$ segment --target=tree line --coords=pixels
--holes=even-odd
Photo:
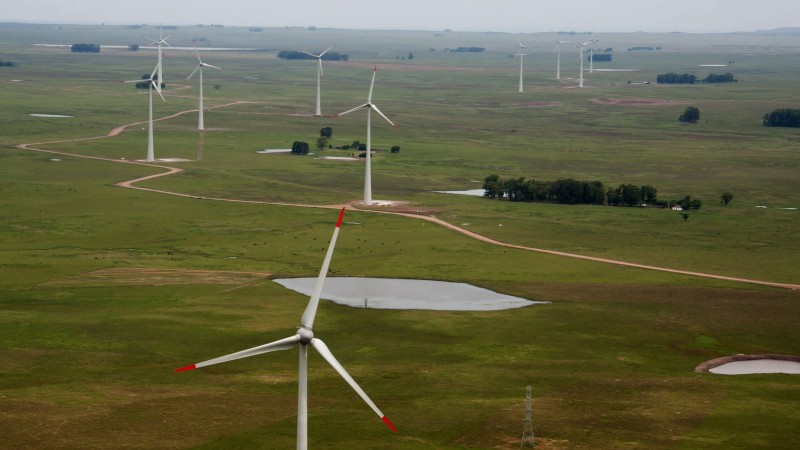
[[[0,60],[0,67],[17,67],[20,65],[19,64],[15,62],[9,61]]]
[[[800,109],[777,109],[769,113],[765,114],[763,117],[763,125],[771,127],[800,127]]]
[[[71,47],[71,52],[94,53],[100,53],[100,46],[96,44],[88,44],[82,43],[80,44],[73,44]]]
[[[657,75],[657,84],[694,84],[698,81],[695,75],[686,73],[682,74],[670,73]],[[699,81],[703,83],[719,83],[738,82],[731,73],[727,73],[723,74],[710,74],[705,78]]]
[[[699,200],[687,195],[681,200],[661,201],[657,199],[657,189],[651,185],[638,186],[631,184],[621,184],[617,187],[605,187],[601,181],[582,181],[569,178],[552,181],[539,181],[522,177],[503,180],[497,175],[489,175],[483,181],[484,197],[491,199],[501,199],[505,198],[513,202],[544,202],[564,204],[576,204],[626,206],[630,207],[639,206],[672,207],[677,205],[686,210],[691,209],[699,209],[703,203]]]
[[[595,53],[591,55],[587,58],[592,60],[590,61],[599,62],[608,62],[612,61],[612,54],[608,53]]]
[[[282,59],[293,60],[304,60],[315,59],[314,57],[308,54],[304,53],[300,51],[286,50],[282,50],[278,52],[277,56]],[[342,54],[335,52],[329,52],[322,55],[322,60],[327,61],[348,61],[349,57],[347,54]]]
[[[444,48],[444,52],[484,52],[486,48],[480,47],[458,47],[454,49],[448,48]]]

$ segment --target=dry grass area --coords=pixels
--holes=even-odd
[[[166,269],[136,268],[108,268],[58,280],[49,281],[44,285],[51,286],[104,286],[127,285],[143,285],[148,286],[198,284],[244,285],[257,280],[268,278],[271,274],[263,272],[239,272],[200,270]]]

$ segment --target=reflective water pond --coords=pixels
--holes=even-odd
[[[498,293],[490,290],[463,283],[459,283],[424,280],[392,279],[349,277],[331,277],[326,279],[321,297],[342,305],[380,309],[409,309],[459,311],[483,311],[519,308],[548,302],[538,302]],[[317,278],[290,278],[273,280],[277,283],[291,290],[310,296]]]

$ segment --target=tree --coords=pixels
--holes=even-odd
[[[330,127],[325,127],[321,129],[320,130],[320,136],[322,137],[331,138],[332,136],[332,128]]]
[[[727,206],[729,203],[733,198],[734,197],[732,193],[728,192],[724,192],[726,193],[722,194],[721,199],[724,206]]]
[[[130,51],[138,51],[139,49],[139,44],[130,44],[128,47]]]
[[[293,142],[291,154],[296,154],[307,155],[309,152],[309,147],[308,143],[300,141],[295,141]]]
[[[696,123],[700,117],[700,113],[699,109],[693,106],[689,106],[679,118],[678,121],[685,123]]]
[[[325,149],[327,147],[328,143],[328,139],[325,137],[319,137],[316,141],[316,145],[317,149],[321,151]]]
[[[769,113],[765,114],[763,117],[763,125],[771,127],[800,127],[800,109],[777,109]]]
[[[484,190],[484,197],[487,197],[491,199],[498,198],[502,198],[502,184],[499,180],[499,176],[495,174],[485,177],[484,182],[482,187]]]
[[[394,145],[396,146],[392,146],[390,150],[391,153],[399,153],[401,148],[399,147],[401,146]]]
[[[414,58],[414,54],[410,52],[409,52],[408,56],[408,60],[413,60]]]
[[[82,43],[84,44],[73,44],[71,47],[71,52],[94,53],[100,53],[100,46],[96,44],[88,44]]]

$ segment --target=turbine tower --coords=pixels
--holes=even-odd
[[[583,72],[584,70],[584,50],[585,46],[591,44],[591,41],[590,41],[583,43],[579,43],[580,51],[580,69],[579,84],[579,88],[583,88],[584,86]]]
[[[148,39],[152,41],[150,45],[158,45],[158,77],[159,83],[164,84],[162,69],[163,65],[163,59],[162,44],[168,47],[172,47],[167,41],[172,35],[162,37],[163,26],[159,30],[159,39],[157,40],[144,36]]]
[[[557,55],[557,68],[556,79],[560,81],[560,48],[561,44],[569,43],[571,41],[563,41],[559,40],[556,45],[554,51]]]
[[[155,161],[154,152],[153,114],[153,90],[154,88],[165,104],[167,103],[161,92],[160,81],[155,79],[156,74],[160,67],[160,63],[158,63],[153,71],[146,80],[148,82],[149,100],[148,132],[147,157],[145,161],[151,162]],[[139,80],[123,81],[123,83],[141,83],[142,79]]]
[[[593,44],[598,43],[599,43],[599,41],[592,37],[589,42],[592,46],[590,46],[590,54],[589,58],[590,64],[590,68],[589,73],[593,73]]]
[[[314,57],[318,62],[317,86],[316,99],[316,107],[315,116],[321,116],[321,104],[320,100],[321,80],[324,76],[322,65],[322,57],[336,45],[334,43],[324,51],[317,55],[304,51],[301,52]]]
[[[202,362],[176,369],[177,373],[206,366],[280,350],[287,350],[299,345],[299,373],[298,396],[297,435],[296,449],[301,450],[307,450],[308,446],[307,385],[307,349],[310,345],[330,364],[392,431],[398,432],[393,425],[336,359],[324,342],[315,336],[312,331],[322,289],[329,266],[346,208],[342,208],[309,303],[301,318],[301,326],[295,335],[276,341]]]
[[[333,117],[337,117],[366,108],[367,110],[367,130],[365,183],[364,190],[364,205],[372,205],[371,174],[371,113],[373,110],[394,127],[398,129],[398,125],[394,123],[385,115],[372,102],[372,96],[377,68],[375,65],[367,101],[366,103],[336,115]]]
[[[519,40],[519,50],[516,56],[520,56],[520,69],[519,82],[519,86],[518,93],[524,93],[523,84],[523,66],[524,56],[527,56],[523,52],[526,47]]]
[[[199,71],[199,106],[198,131],[204,131],[204,103],[203,92],[203,67],[209,67],[214,69],[225,70],[220,67],[214,66],[203,62],[200,57],[199,51],[195,44],[195,49],[197,56],[198,64],[194,70],[186,79],[189,80],[195,73]]]

